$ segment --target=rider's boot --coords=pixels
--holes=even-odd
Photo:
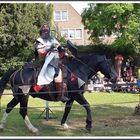
[[[64,102],[69,101],[69,98],[66,97],[65,94],[67,91],[66,84],[65,86],[62,82],[60,83],[55,83],[56,91],[57,89],[58,95],[57,100],[60,101]]]

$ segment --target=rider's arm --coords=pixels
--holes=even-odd
[[[55,48],[58,48],[60,45],[61,47],[61,45],[56,38],[53,38],[53,43]]]
[[[44,45],[38,42],[35,44],[35,51],[38,55],[40,58],[41,56],[41,58],[46,56],[47,52],[47,51]]]
[[[53,40],[54,44],[54,48],[58,48],[57,49],[61,54],[61,52],[65,52],[65,50],[63,46],[59,43],[57,39],[54,38]]]

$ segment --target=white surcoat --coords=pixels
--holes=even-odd
[[[51,83],[53,81],[55,73],[55,67],[59,66],[58,65],[59,59],[59,55],[57,51],[53,51],[49,53],[48,53],[45,58],[45,62],[40,72],[37,80],[37,84],[40,85],[47,85]],[[45,48],[46,50],[46,51],[52,47],[53,46],[56,48],[53,48],[57,50],[57,47],[61,45],[60,44],[56,39],[52,38],[48,39],[50,40],[39,38],[36,40],[39,42],[36,46],[36,49],[41,48]]]

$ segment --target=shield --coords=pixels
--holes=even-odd
[[[67,40],[67,47],[71,53],[75,56],[77,56],[77,49],[75,45],[69,40]]]

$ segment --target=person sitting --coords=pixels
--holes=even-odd
[[[133,64],[133,59],[130,55],[128,58],[129,59],[127,59],[125,64],[127,72],[127,78],[128,82],[130,82],[132,77],[133,77],[133,70],[132,72]]]
[[[49,85],[54,79],[56,89],[58,93],[58,97],[57,100],[60,101],[64,102],[69,100],[70,99],[66,97],[65,94],[67,91],[66,85],[64,85],[62,74],[62,71],[59,66],[60,59],[59,55],[59,51],[58,51],[61,46],[60,44],[55,38],[51,37],[50,32],[50,26],[47,24],[45,24],[41,26],[40,31],[40,37],[38,38],[37,39],[35,43],[35,54],[39,59],[43,61],[42,67],[39,73],[37,80],[37,85]]]

